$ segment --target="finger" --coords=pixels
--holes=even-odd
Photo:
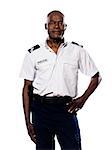
[[[67,105],[69,111],[71,111],[71,108],[72,110],[75,106],[76,108],[76,102],[72,101],[73,102],[69,103],[68,107]]]
[[[30,132],[33,137],[36,137],[35,130],[33,126],[30,128]]]
[[[73,113],[75,109],[69,109],[68,111],[69,113]]]
[[[80,108],[76,106],[77,107],[72,107],[67,111],[71,113],[76,112],[80,110]]]
[[[76,108],[75,111],[76,112],[80,110],[80,108]]]
[[[73,104],[70,108],[69,106],[68,112],[70,112],[77,108],[76,104]]]
[[[32,141],[36,144],[36,135],[32,135],[30,136]]]
[[[35,132],[33,128],[31,131],[32,136],[33,135],[35,135]]]
[[[73,103],[74,102],[70,102],[68,103],[65,104],[70,107]]]

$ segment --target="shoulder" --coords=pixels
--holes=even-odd
[[[72,40],[71,44],[74,45],[78,46],[82,48],[83,48],[83,45],[81,45],[73,41]]]
[[[70,44],[75,54],[77,54],[78,58],[79,57],[81,56],[79,55],[84,56],[88,53],[87,52],[83,46],[83,45],[80,44],[73,41],[70,43]]]
[[[28,52],[31,53],[36,50],[40,48],[40,45],[36,44],[38,45],[33,46],[32,48],[28,49]]]

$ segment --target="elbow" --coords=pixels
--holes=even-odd
[[[98,83],[99,85],[102,80],[102,78],[99,72],[98,81]]]
[[[99,85],[102,80],[102,78],[101,75],[98,79],[98,83]]]
[[[98,85],[99,85],[102,80],[102,78],[99,72],[97,72],[92,78],[92,82],[93,80],[95,84]]]

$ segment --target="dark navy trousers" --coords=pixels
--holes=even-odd
[[[55,149],[55,145],[54,136],[56,135],[60,146],[61,148],[61,150],[81,150],[81,144],[80,131],[76,114],[72,114],[67,111],[67,107],[65,103],[59,104],[51,104],[41,103],[37,98],[33,97],[32,106],[32,122],[34,126],[36,134],[36,139],[37,141],[36,146],[36,150],[53,150]]]

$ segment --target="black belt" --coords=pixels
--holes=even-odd
[[[42,103],[51,104],[65,104],[70,102],[71,100],[72,102],[72,97],[68,96],[54,96],[50,97],[46,96],[41,96],[37,94],[33,94],[34,98],[38,101]]]

